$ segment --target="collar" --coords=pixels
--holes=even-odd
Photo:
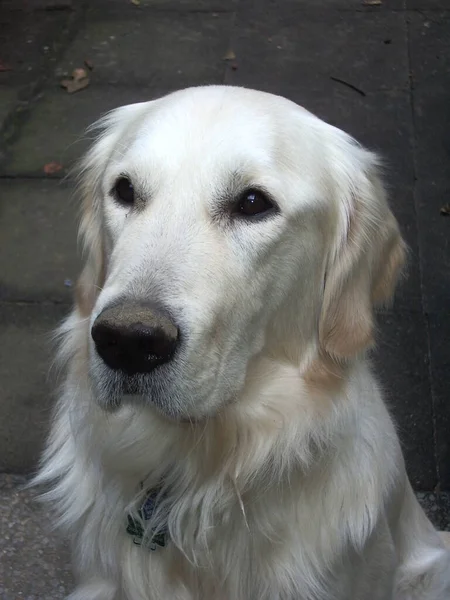
[[[143,525],[147,521],[151,520],[155,512],[158,502],[164,497],[161,493],[161,488],[149,490],[138,512],[139,519],[135,519],[131,514],[127,514],[127,525],[126,530],[133,538],[133,542],[137,545],[142,545],[152,551],[154,551],[159,547],[165,547],[168,535],[167,523],[156,531],[154,527],[151,530],[151,536],[145,531]]]

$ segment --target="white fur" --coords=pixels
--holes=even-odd
[[[61,361],[65,364],[65,377],[37,483],[52,484],[46,496],[57,511],[59,523],[71,537],[78,585],[69,600],[444,600],[450,598],[450,555],[419,506],[408,482],[397,435],[364,355],[371,342],[373,304],[388,299],[401,262],[402,243],[377,174],[377,160],[343,133],[282,98],[239,88],[211,87],[183,90],[159,100],[118,109],[102,120],[103,133],[83,163],[82,187],[85,195],[81,230],[87,255],[76,308],[62,327]],[[151,299],[166,306],[188,332],[180,355],[156,382],[154,393],[126,399],[114,392],[118,376],[101,363],[90,338],[90,328],[97,315],[117,297],[133,300]],[[163,482],[167,495],[151,525],[169,523],[170,544],[153,552],[135,545],[125,530],[127,512],[136,511],[143,497],[140,481],[147,490]],[[220,206],[247,186],[264,187],[278,202],[280,214],[251,224],[231,219]],[[127,173],[139,191],[140,209],[133,211],[117,204],[109,193],[117,177]]]

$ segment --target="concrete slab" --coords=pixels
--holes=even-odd
[[[405,0],[407,9],[410,10],[436,11],[449,10],[450,8],[450,0]]]
[[[448,88],[443,86],[437,86],[431,82],[429,83],[424,82],[417,85],[415,93],[415,112],[417,143],[416,155],[417,159],[417,172],[418,180],[427,182],[436,186],[443,185],[448,185],[450,179],[449,166],[450,142],[448,136],[448,131],[450,124],[450,117],[448,109],[449,95]],[[450,85],[450,63],[449,65],[448,85]],[[450,43],[448,50],[450,54]],[[433,151],[429,152],[432,146]]]
[[[19,20],[15,12],[7,10],[2,6],[0,13],[0,46],[2,50],[2,61],[7,69],[0,71],[0,83],[25,83],[29,84],[36,81],[46,73],[49,68],[56,63],[58,54],[68,37],[70,26],[70,14],[65,11],[43,11],[37,19],[32,12],[22,12]]]
[[[77,252],[77,234],[78,208],[71,188],[56,181],[26,180],[0,180],[0,238],[2,242],[2,260],[0,266],[0,300],[36,302],[72,302],[73,283],[78,275],[80,267]]]
[[[450,531],[450,493],[432,492],[418,492],[417,497],[428,517],[434,525],[439,531]]]
[[[73,586],[67,543],[54,532],[46,507],[40,506],[34,499],[35,491],[23,490],[27,480],[21,476],[0,475],[0,599],[5,600],[62,600],[71,590]]]
[[[2,8],[10,10],[31,11],[39,10],[56,11],[75,9],[76,0],[2,0]]]
[[[418,206],[419,232],[419,238],[421,250],[421,263],[423,282],[424,307],[427,313],[447,312],[450,305],[450,218],[441,214],[439,209],[450,202],[450,178],[448,185],[436,185],[429,181],[418,182],[416,190],[416,197]]]
[[[6,119],[13,109],[18,101],[19,93],[19,89],[15,87],[0,86],[0,130],[4,127]]]
[[[128,14],[134,17],[138,17],[147,11],[190,12],[230,12],[236,9],[239,4],[239,0],[139,0],[139,5],[135,5],[131,1],[127,2],[122,0],[98,0],[96,3],[89,6],[89,14],[104,12],[106,7],[109,14],[119,13],[124,14]]]
[[[112,90],[107,87],[92,86],[72,96],[61,89],[47,89],[32,111],[30,117],[21,129],[20,135],[9,150],[10,159],[1,169],[3,174],[11,175],[44,176],[44,165],[54,161],[60,163],[64,168],[54,176],[64,177],[76,161],[86,150],[92,141],[85,134],[86,128],[108,111],[124,104],[149,100],[164,93],[157,88],[135,87],[119,87]]]
[[[14,112],[16,107],[18,104],[20,88],[14,86],[0,85],[0,140],[5,129],[8,129],[11,121],[11,117]],[[0,164],[6,160],[6,151],[4,144],[0,144]]]
[[[2,384],[0,388],[0,471],[17,472],[29,472],[34,469],[39,457],[48,426],[53,399],[52,393],[53,387],[48,380],[49,369],[51,364],[50,335],[63,317],[69,312],[69,307],[62,305],[44,305],[0,303],[0,380]]]
[[[431,369],[434,409],[436,416],[435,426],[436,430],[436,451],[439,474],[442,489],[450,489],[450,384],[450,348],[449,344],[450,336],[450,321],[449,310],[443,312],[432,314],[428,316],[430,339]]]
[[[433,411],[429,373],[428,340],[425,320],[422,313],[401,312],[403,313],[386,313],[378,315],[378,346],[374,355],[374,362],[376,366],[376,373],[385,393],[385,399],[390,410],[396,420],[408,471],[413,487],[417,490],[433,490],[437,483],[437,476],[434,451],[433,426]]]
[[[406,243],[408,248],[405,268],[396,290],[393,306],[393,311],[398,312],[403,310],[421,313],[423,309],[423,296],[420,248],[418,238],[418,227],[416,210],[414,204],[414,191],[412,187],[390,187],[390,181],[388,175],[387,182],[388,195],[391,207],[398,221],[402,235]]]
[[[450,41],[448,33],[450,26],[450,13],[414,12],[408,17],[411,48],[411,70],[414,86],[414,103],[417,134],[417,172],[419,180],[424,179],[438,183],[449,183],[449,164],[450,142],[447,134],[450,123],[450,116],[448,112],[450,79]],[[428,151],[433,146],[433,152]]]
[[[82,64],[85,58],[89,58],[95,67],[91,79],[96,83],[111,83],[149,85],[161,88],[217,83],[222,83],[224,71],[223,57],[228,48],[233,20],[231,14],[223,13],[186,12],[172,13],[142,11],[138,18],[126,15],[114,18],[110,17],[108,11],[104,11],[99,18],[91,18],[66,51],[56,71],[56,77]]]
[[[447,311],[450,304],[450,219],[443,217],[440,213],[440,208],[450,202],[450,139],[448,133],[450,126],[450,43],[448,32],[450,25],[450,13],[430,13],[414,12],[409,18],[412,70],[414,86],[414,100],[416,135],[416,156],[417,180],[416,197],[420,227],[419,234],[421,247],[425,310],[429,312]]]
[[[371,4],[370,1],[360,0],[283,0],[283,7],[291,5],[296,6],[303,11],[319,11],[323,13],[325,11],[345,11],[369,13],[376,13],[395,10],[401,10],[404,8],[405,0],[385,0],[378,4]],[[279,0],[246,0],[246,6],[253,9],[262,5],[275,8],[280,7]]]
[[[409,85],[405,19],[401,12],[370,11],[366,12],[316,10],[305,11],[299,2],[287,2],[281,11],[277,3],[262,2],[251,6],[243,4],[237,15],[233,44],[237,68],[229,77],[229,82],[259,88],[283,91],[287,89],[322,89],[323,81],[333,77],[342,79],[366,92],[381,90],[408,89]]]

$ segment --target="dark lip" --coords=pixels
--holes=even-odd
[[[166,364],[166,359],[152,355],[155,361],[160,361],[155,364],[151,371],[147,372],[142,372],[136,371],[122,367],[117,369],[108,365],[105,365],[117,374],[118,373],[124,377],[125,379],[130,378],[137,376],[150,379],[155,372],[156,371],[160,371],[162,367]],[[172,355],[169,360],[172,361],[174,355]]]
[[[167,383],[167,379],[162,383],[157,381],[152,381],[152,373],[141,375],[128,376],[122,372],[114,371],[105,365],[103,366],[110,374],[116,374],[116,379],[114,387],[116,393],[110,396],[108,395],[104,396],[95,394],[98,403],[106,413],[114,413],[120,410],[124,406],[139,407],[153,410],[159,415],[165,418],[168,422],[182,426],[191,426],[203,422],[207,416],[192,416],[178,409],[174,409],[170,402],[170,382],[167,389],[164,384]],[[166,365],[161,365],[160,370],[162,371]]]
[[[164,371],[168,371],[168,363],[162,363],[147,373],[139,373],[127,372],[121,369],[112,369],[105,364],[104,367],[110,372],[117,382],[117,388],[125,393],[130,393],[124,390],[132,389],[137,391],[132,393],[142,394],[148,391],[148,386],[156,384],[155,379],[160,379],[160,378]]]
[[[128,377],[126,376],[121,382],[119,393],[127,395],[145,395],[149,391],[143,388],[142,382],[132,380],[132,377]]]

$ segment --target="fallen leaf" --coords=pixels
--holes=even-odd
[[[87,87],[90,83],[90,79],[88,76],[88,71],[84,68],[78,67],[73,70],[71,75],[71,79],[63,79],[60,83],[61,87],[65,88],[68,93],[74,93],[83,89]]]
[[[49,175],[56,173],[63,169],[62,165],[56,162],[49,162],[51,163],[47,163],[44,167],[44,172]]]
[[[450,216],[450,203],[448,203],[443,206],[442,206],[440,210],[440,214],[443,216]]]
[[[382,0],[363,0],[362,4],[368,6],[378,6],[382,4]]]
[[[72,71],[72,78],[77,81],[86,78],[88,75],[86,69],[82,68],[77,68]]]
[[[84,78],[75,80],[76,79],[70,79],[72,80],[67,79],[61,81],[61,86],[66,89],[68,93],[74,93],[81,90],[85,88],[89,85],[90,81],[91,80],[87,77]]]
[[[231,50],[231,49],[227,51],[223,58],[225,60],[229,60],[229,61],[237,59],[236,58],[236,56],[233,50]]]
[[[85,59],[84,62],[84,64],[90,72],[91,71],[95,68],[94,67],[93,62],[89,59]]]

